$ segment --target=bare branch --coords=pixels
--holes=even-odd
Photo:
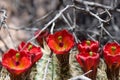
[[[120,9],[113,9],[113,7],[104,5],[102,4],[97,3],[88,1],[79,0],[75,0],[75,1],[85,5],[96,7],[104,9],[107,9],[111,11],[115,11],[120,12]]]
[[[0,26],[4,26],[6,29],[10,38],[12,42],[13,47],[16,48],[16,44],[15,46],[14,41],[11,34],[9,30],[9,27],[6,23],[7,14],[6,9],[5,11],[4,9],[0,11],[3,13],[0,19]]]

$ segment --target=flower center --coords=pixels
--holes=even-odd
[[[58,40],[61,41],[62,40],[62,36],[58,36]]]
[[[63,42],[60,42],[59,45],[61,47],[63,47],[64,43],[63,45]]]
[[[113,52],[117,49],[116,48],[115,46],[112,46],[111,49]]]
[[[91,52],[90,50],[89,55],[92,56],[93,54],[92,50]]]
[[[16,58],[18,58],[20,57],[20,53],[16,53],[15,57],[16,55]]]
[[[15,66],[17,66],[21,63],[19,61],[15,61]]]
[[[114,55],[115,54],[116,48],[117,47],[113,46],[111,47],[112,53],[110,54]]]
[[[58,45],[61,47],[63,47],[63,45],[64,45],[62,36],[58,36],[58,41],[59,41]]]
[[[18,66],[20,64],[19,60],[20,56],[20,53],[16,53],[15,58],[16,56],[15,64],[14,62],[15,66]]]
[[[87,39],[86,43],[89,47],[90,46],[91,42],[88,40]]]
[[[31,45],[29,45],[28,48],[29,52],[31,50],[33,46]]]

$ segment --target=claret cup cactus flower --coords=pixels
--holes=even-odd
[[[66,30],[62,30],[60,31],[59,31],[55,33],[48,36],[47,40],[48,46],[52,49],[55,54],[63,54],[68,53],[70,49],[74,46],[74,37],[71,35],[73,34],[71,34]]]
[[[78,43],[78,50],[81,52],[90,52],[90,51],[94,52],[98,52],[99,44],[99,42],[97,41],[87,40],[85,40],[80,43]]]
[[[23,80],[24,77],[28,77],[29,75],[32,67],[35,63],[36,62],[43,56],[41,55],[43,55],[40,47],[36,47],[36,46],[29,42],[29,43],[22,42],[18,47],[18,50],[11,49],[3,55],[2,60],[2,64],[11,74],[11,80]],[[26,76],[27,74],[28,76]]]
[[[79,63],[84,73],[85,72],[89,72],[87,71],[92,70],[92,72],[88,74],[87,73],[87,77],[91,78],[92,80],[96,80],[97,69],[99,62],[99,54],[91,51],[92,52],[81,53],[77,54],[76,57],[77,62]]]
[[[58,70],[60,77],[61,78],[57,80],[66,80],[70,78],[69,65],[69,53],[70,49],[74,46],[74,38],[71,33],[70,33],[66,30],[62,30],[60,31],[53,33],[55,34],[50,34],[47,39],[48,46],[49,46],[54,53],[55,53],[58,60],[59,66],[59,72]]]
[[[18,78],[18,76],[22,75],[21,74],[26,72],[31,66],[32,65],[31,58],[32,57],[28,57],[30,56],[24,51],[19,51],[12,49],[11,49],[3,55],[2,60],[2,65],[10,72],[12,77],[11,80],[20,80],[22,78],[19,77],[20,79],[15,79]]]
[[[107,67],[106,71],[108,79],[111,80],[119,80],[119,75],[120,61],[120,45],[118,43],[112,42],[111,43],[107,43],[103,48],[103,53],[104,59],[106,63]]]
[[[21,51],[22,50],[28,52],[28,53],[32,58],[32,62],[33,64],[39,60],[42,56],[43,54],[40,47],[38,47],[29,42],[30,43],[21,42],[19,46],[18,45],[18,50]]]
[[[38,38],[37,36],[36,40],[39,44],[39,45],[43,47],[43,40],[45,40],[49,33],[48,30],[46,30],[40,33],[40,35],[37,34],[41,31],[39,30],[37,30],[34,34],[34,36],[38,35]]]

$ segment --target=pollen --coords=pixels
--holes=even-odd
[[[116,49],[115,45],[114,47],[113,45],[111,48],[112,51],[115,51]]]
[[[59,43],[58,43],[60,47],[63,47],[64,43],[62,41],[63,37],[62,36],[58,36],[58,39]]]
[[[90,50],[89,55],[92,56],[93,54],[92,50],[91,52]]]
[[[16,53],[16,58],[19,58],[20,57],[20,53]]]
[[[34,46],[30,45],[28,46],[28,50],[29,50]]]
[[[58,36],[58,40],[62,40],[62,36]]]
[[[88,40],[87,39],[86,43],[89,47],[90,46],[91,42]]]

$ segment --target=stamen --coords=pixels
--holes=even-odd
[[[87,39],[86,43],[89,47],[90,46],[91,42],[88,40]]]
[[[113,45],[111,48],[112,51],[115,51],[116,49],[115,45],[114,47]]]
[[[20,57],[20,53],[16,53],[16,58],[19,58]]]
[[[58,36],[58,40],[62,40],[62,36]]]
[[[29,50],[34,46],[30,45],[28,46],[28,50]]]
[[[18,66],[20,64],[19,61],[20,57],[20,53],[16,53],[15,58],[16,56],[15,63],[14,62],[15,66]]]
[[[89,55],[92,56],[93,54],[92,50],[91,52],[90,50]]]
[[[58,36],[58,39],[59,43],[58,43],[60,47],[63,47],[64,43],[62,41],[62,36]]]

